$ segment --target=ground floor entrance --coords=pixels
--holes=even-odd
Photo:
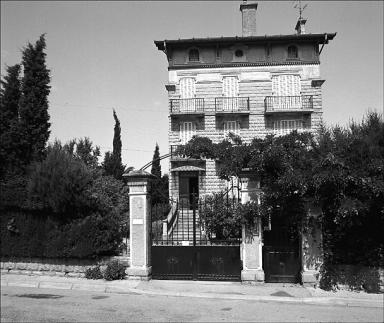
[[[203,210],[201,203],[198,199],[198,176],[180,176],[180,195],[178,201],[171,201],[172,205],[167,216],[160,226],[157,215],[152,213],[152,236],[151,255],[152,279],[209,280],[234,281],[241,281],[242,263],[240,257],[240,237],[220,240],[208,234],[205,224]]]
[[[286,221],[283,217],[272,217],[271,230],[265,230],[263,233],[263,266],[266,282],[300,283],[301,260],[300,253],[299,235],[296,228]]]
[[[197,173],[192,172],[190,173],[181,173],[179,176],[179,203],[183,204],[183,206],[187,207],[192,208],[192,204],[194,199],[198,198],[199,194],[199,179]]]

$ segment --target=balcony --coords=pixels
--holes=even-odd
[[[189,98],[187,99],[171,99],[170,102],[170,113],[171,115],[180,114],[204,114],[204,99],[202,98]]]
[[[215,108],[216,114],[249,114],[250,108],[249,97],[216,97],[215,100]]]
[[[264,101],[265,105],[265,113],[268,114],[280,113],[291,112],[298,112],[309,113],[313,112],[313,96],[309,95],[304,96],[267,96]]]
[[[170,151],[171,157],[170,155],[171,161],[184,160],[186,159],[191,160],[199,160],[199,158],[192,158],[188,157],[181,153],[177,151],[178,149],[181,145],[170,145]]]
[[[269,129],[267,130],[269,134],[272,134],[276,136],[283,136],[288,134],[295,130],[299,133],[310,132],[312,131],[311,128],[276,128],[274,129]]]

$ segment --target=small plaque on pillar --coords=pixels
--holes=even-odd
[[[144,224],[144,223],[143,219],[133,219],[132,225],[133,224],[140,224],[140,225]]]

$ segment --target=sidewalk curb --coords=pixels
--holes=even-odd
[[[383,301],[368,300],[360,299],[329,297],[310,297],[302,298],[286,297],[268,296],[246,295],[238,295],[211,293],[180,292],[148,290],[137,288],[118,286],[115,284],[95,284],[64,282],[51,282],[47,281],[33,282],[7,281],[1,280],[1,286],[18,287],[29,287],[43,289],[48,289],[77,290],[98,292],[107,293],[130,294],[167,296],[172,297],[187,297],[213,299],[242,300],[264,302],[274,302],[296,304],[304,304],[313,305],[332,306],[355,307],[383,308]]]

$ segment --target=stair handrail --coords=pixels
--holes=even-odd
[[[177,200],[176,204],[173,204],[171,208],[171,212],[169,214],[167,218],[167,233],[170,234],[173,230],[177,222],[179,213],[179,203]]]
[[[163,236],[168,236],[173,230],[177,222],[179,210],[178,204],[179,204],[178,200],[174,201],[171,202],[177,202],[175,203],[171,203],[171,208],[166,219],[163,220]]]

